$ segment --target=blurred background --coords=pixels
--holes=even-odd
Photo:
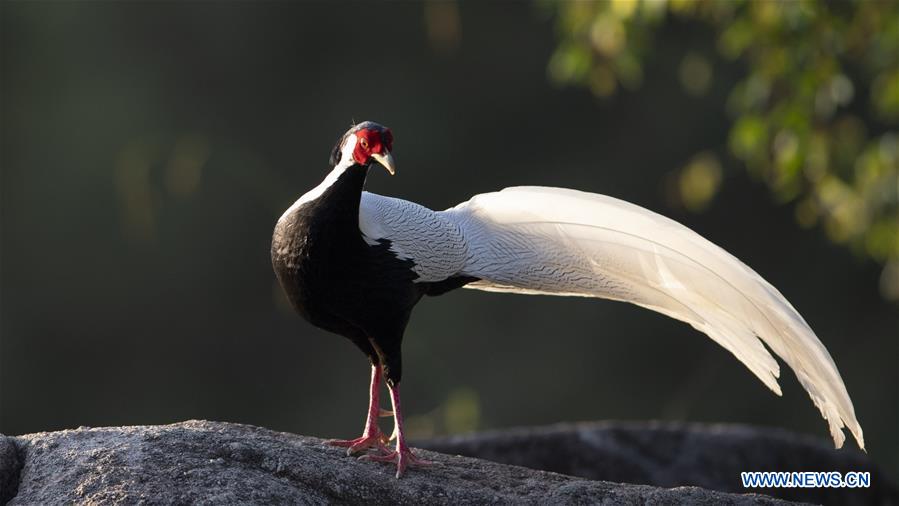
[[[271,271],[269,252],[272,227],[285,208],[325,176],[331,146],[353,121],[374,120],[393,128],[398,176],[373,172],[367,189],[440,209],[505,186],[531,184],[567,187],[613,195],[675,218],[736,255],[780,289],[813,327],[839,366],[865,431],[870,455],[899,479],[899,133],[899,14],[896,2],[679,2],[557,3],[212,3],[2,2],[2,95],[0,216],[0,433],[15,434],[87,426],[167,423],[194,418],[233,421],[322,437],[353,437],[361,430],[367,401],[368,362],[348,341],[309,326],[289,309]],[[645,310],[608,301],[503,295],[461,290],[420,303],[406,334],[404,388],[409,427],[415,437],[491,428],[599,419],[729,422],[781,427],[827,439],[826,425],[792,373],[784,368],[782,399],[772,394],[727,352],[688,326]]]

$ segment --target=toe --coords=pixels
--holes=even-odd
[[[359,460],[366,460],[378,462],[392,462],[396,461],[397,457],[396,452],[391,452],[389,451],[385,454],[381,455],[377,455],[367,454],[360,457],[359,456]]]

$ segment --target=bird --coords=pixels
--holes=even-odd
[[[411,467],[431,464],[414,454],[406,440],[400,396],[403,335],[414,307],[425,296],[437,296],[461,287],[496,292],[603,298],[631,303],[687,323],[729,351],[778,396],[780,368],[769,349],[790,366],[827,423],[836,448],[843,446],[845,426],[864,450],[864,435],[843,381],[830,354],[800,314],[777,289],[733,255],[678,222],[634,204],[608,196],[565,188],[518,186],[478,195],[440,212],[409,201],[363,191],[372,166],[381,166],[391,175],[396,174],[392,130],[370,120],[355,125],[339,138],[330,155],[330,171],[319,185],[302,195],[276,222],[271,245],[272,266],[279,283],[294,309],[312,325],[349,339],[367,356],[371,366],[369,405],[362,435],[356,439],[326,441],[364,459],[395,464],[398,479]],[[381,380],[387,384],[392,410],[381,410],[379,396]],[[377,425],[380,416],[393,416],[394,432],[388,438]],[[395,438],[395,448],[386,446]]]

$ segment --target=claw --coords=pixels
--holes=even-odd
[[[379,407],[379,387],[382,371],[380,365],[372,364],[372,370],[369,409],[365,427],[362,437],[350,440],[329,440],[324,443],[335,446],[348,448],[346,452],[348,456],[361,451],[369,449],[377,450],[377,454],[367,453],[358,458],[362,460],[366,460],[395,463],[397,467],[396,477],[400,478],[405,472],[408,467],[427,466],[435,463],[417,458],[406,444],[404,434],[400,403],[399,384],[388,382],[393,410],[386,410]],[[378,416],[383,417],[393,416],[394,420],[394,431],[389,438],[379,430],[377,423]],[[392,439],[396,439],[396,449],[392,451],[386,446]]]
[[[380,366],[373,364],[370,388],[370,395],[368,415],[366,422],[365,428],[361,437],[355,439],[345,440],[334,439],[325,441],[327,445],[347,448],[346,454],[349,456],[364,450],[373,449],[382,454],[386,454],[391,451],[385,446],[389,441],[388,437],[382,433],[377,424],[377,415],[379,408],[379,389],[382,371]],[[380,410],[383,417],[384,410]]]
[[[340,440],[336,439],[324,441],[327,445],[347,448],[346,453],[348,456],[370,448],[374,449],[383,454],[387,454],[391,451],[385,446],[387,442],[385,435],[379,431],[375,434],[365,435],[355,439],[347,440]]]
[[[391,451],[382,455],[377,455],[367,454],[359,457],[359,460],[368,460],[377,462],[396,463],[397,467],[396,478],[399,479],[405,472],[408,467],[422,467],[435,465],[435,462],[429,461],[416,457],[408,447],[403,447],[395,451]]]
[[[379,417],[393,417],[394,415],[394,411],[381,408],[380,407]]]

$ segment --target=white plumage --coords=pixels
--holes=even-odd
[[[633,303],[685,322],[704,333],[735,355],[768,387],[780,396],[778,365],[762,341],[792,368],[827,422],[836,446],[841,447],[845,438],[841,428],[847,427],[864,449],[863,433],[842,380],[830,355],[801,316],[775,288],[738,259],[679,223],[630,203],[600,195],[565,189],[541,187],[517,187],[480,195],[440,213],[409,202],[363,192],[360,210],[360,230],[369,242],[387,238],[397,256],[414,260],[419,281],[437,281],[459,274],[481,279],[465,287],[484,290],[520,293],[596,297]]]
[[[412,259],[415,263],[413,269],[419,277],[416,281],[425,282],[440,281],[459,273],[465,265],[467,254],[467,244],[457,225],[446,219],[443,215],[418,204],[404,200],[363,192],[360,204],[360,228],[366,241],[370,244],[376,244],[378,239],[385,238],[391,240],[391,249],[398,257]]]

